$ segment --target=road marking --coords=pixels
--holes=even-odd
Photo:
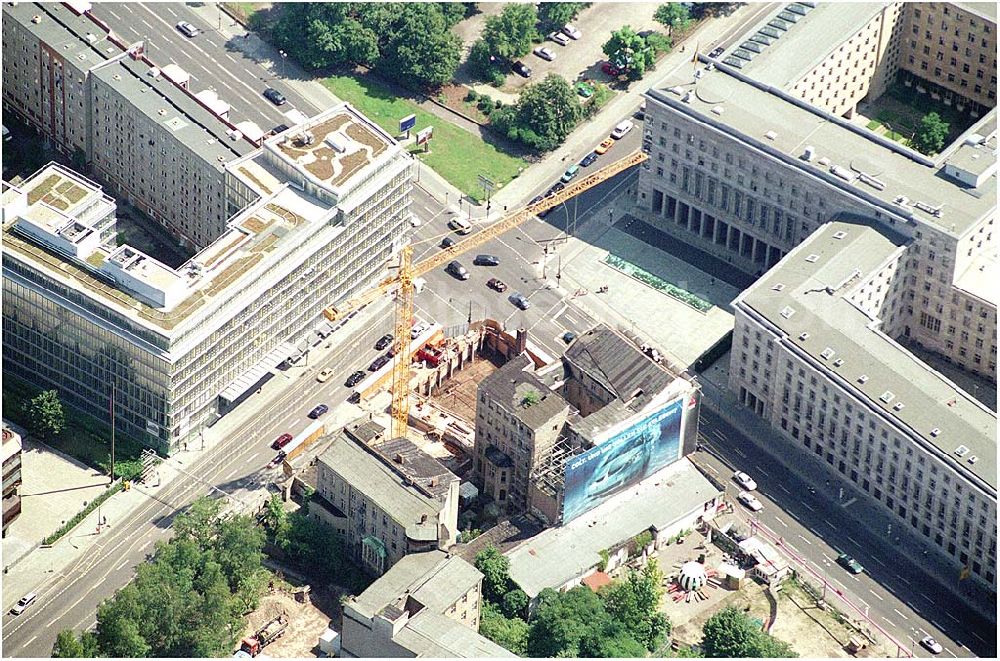
[[[775,520],[779,522],[782,525],[787,528],[788,527],[786,523],[782,520],[779,517],[775,516]]]
[[[154,29],[152,25],[143,19],[140,19],[140,22],[147,27],[150,31],[154,31]]]
[[[115,571],[119,571],[123,568],[128,564],[129,560],[126,559],[120,564],[115,568]]]
[[[147,542],[137,550],[141,551],[145,550],[145,548],[151,544],[152,540],[147,540]]]
[[[893,610],[905,620],[906,620],[910,619],[904,614],[897,609],[894,608]]]
[[[843,508],[845,508],[853,504],[857,499],[856,497],[852,497],[840,506]]]
[[[758,466],[755,466],[756,470],[761,474],[769,478],[769,475],[762,469]]]
[[[28,647],[36,638],[37,640],[38,635],[37,634],[34,636],[26,642],[24,643],[23,647]]]
[[[951,619],[957,623],[959,620],[950,613],[946,611],[945,610],[945,614]]]
[[[855,540],[849,536],[847,536],[847,539],[855,545],[861,548],[861,545]]]
[[[921,598],[922,597],[932,605],[934,605],[934,602],[928,597],[925,594],[921,593],[920,594]]]
[[[903,577],[898,575],[895,576],[904,582],[908,585],[912,585],[910,581]]]
[[[828,520],[824,519],[824,523],[825,523],[831,527],[832,529],[837,530],[836,526],[835,526],[831,523]]]
[[[785,492],[787,494],[791,495],[791,492],[785,487],[781,484],[778,484],[779,488]]]
[[[878,557],[874,556],[873,555],[873,559],[877,562],[884,567],[886,566]]]
[[[895,623],[890,620],[884,616],[881,616],[883,620],[889,624],[891,626],[895,628],[896,627]]]
[[[745,453],[738,448],[734,448],[734,451],[743,458],[745,459],[747,456]]]
[[[810,511],[814,512],[816,510],[810,506],[803,501],[800,501],[800,503]]]
[[[982,642],[985,643],[986,641],[974,631],[969,632]],[[949,613],[949,617],[951,617],[950,615]]]
[[[946,648],[944,648],[944,651],[951,655],[952,657],[957,658],[957,654],[956,656],[950,649]]]
[[[807,539],[801,535],[798,535],[800,538],[801,539],[807,543],[807,544],[812,545],[812,542]]]
[[[884,599],[879,595],[872,590],[869,590],[871,593],[881,601],[884,601]]]

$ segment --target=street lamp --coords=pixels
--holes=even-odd
[[[285,76],[285,61],[287,57],[287,53],[283,50],[279,50],[279,54],[281,57],[282,66],[281,67],[281,77],[284,78]]]

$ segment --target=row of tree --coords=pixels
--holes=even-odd
[[[59,633],[52,653],[52,657],[224,657],[230,655],[246,624],[245,614],[255,608],[267,580],[267,573],[262,566],[264,536],[251,517],[243,515],[220,516],[221,501],[203,498],[194,502],[186,512],[175,516],[173,538],[157,544],[151,561],[138,565],[136,578],[98,608],[96,630],[78,635],[70,629]]]

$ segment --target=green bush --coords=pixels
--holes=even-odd
[[[501,99],[496,99],[494,103],[494,109],[499,109],[503,107],[504,105]]]
[[[42,540],[42,545],[52,545],[78,525],[83,519],[114,494],[121,490],[122,486],[122,482],[118,481],[111,487],[107,489],[99,495],[82,510],[52,534]]]
[[[478,99],[479,95],[475,90],[470,88],[467,93],[465,97],[465,102],[474,102]]]
[[[497,88],[502,87],[506,79],[506,75],[502,71],[495,69],[490,71],[488,77],[488,81],[490,85]]]

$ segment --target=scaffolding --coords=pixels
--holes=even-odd
[[[553,446],[541,457],[537,466],[530,476],[530,481],[542,492],[552,497],[561,499],[564,490],[565,472],[565,466],[568,459],[581,453],[582,449],[574,445],[567,436],[561,435]]]

